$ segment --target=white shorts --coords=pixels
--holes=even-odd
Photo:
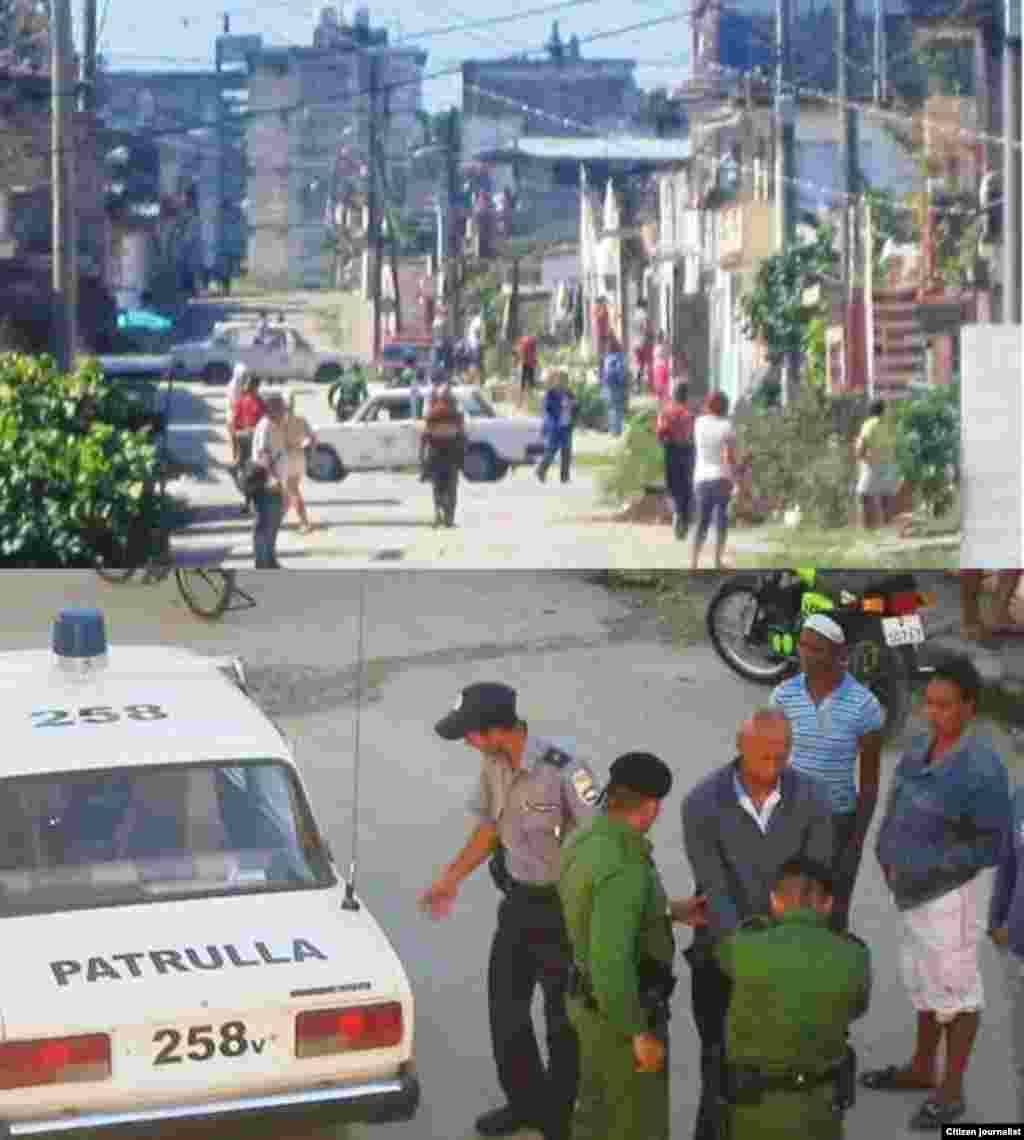
[[[939,1023],[949,1022],[960,1013],[980,1011],[984,1005],[984,994],[977,949],[985,930],[978,899],[978,877],[937,899],[903,911],[905,927],[902,951],[902,974],[912,1003],[919,1012],[934,1012]]]

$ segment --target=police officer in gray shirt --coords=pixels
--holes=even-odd
[[[484,1136],[503,1136],[532,1125],[541,1129],[545,1140],[567,1140],[579,1076],[578,1043],[566,1013],[565,1001],[570,951],[557,891],[561,843],[571,827],[594,816],[600,794],[589,766],[530,732],[516,712],[516,690],[500,683],[480,683],[464,688],[453,710],[435,725],[437,733],[446,740],[463,740],[482,754],[480,781],[468,806],[479,822],[461,851],[420,897],[421,906],[437,919],[448,915],[461,882],[488,858],[492,875],[502,895],[489,963],[488,990],[492,1043],[499,1079],[508,1104],[477,1119],[476,1128]],[[531,1016],[532,997],[538,984],[543,990],[549,1061],[547,1072],[542,1064]]]

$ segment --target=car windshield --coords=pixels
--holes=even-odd
[[[295,779],[284,764],[269,760],[136,768],[40,777],[9,778],[0,781],[0,916],[141,903],[200,895],[222,896],[325,887],[335,883],[329,859]]]

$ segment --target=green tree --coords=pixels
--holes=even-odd
[[[916,488],[930,516],[935,519],[945,513],[953,503],[959,459],[960,431],[960,392],[958,384],[930,386],[922,393],[902,402],[897,409],[895,426],[896,460],[902,476]]]
[[[772,364],[778,365],[789,355],[798,355],[802,351],[808,324],[818,312],[819,304],[809,305],[804,302],[805,291],[813,286],[826,284],[833,274],[839,258],[833,248],[833,232],[831,226],[817,226],[813,241],[791,247],[762,261],[758,269],[754,289],[741,298],[740,305],[744,320],[744,333],[763,342]]]

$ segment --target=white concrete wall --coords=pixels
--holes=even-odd
[[[1024,565],[1024,404],[1022,397],[1022,330],[1020,325],[966,325],[961,332],[962,372],[961,397],[962,425],[961,483],[962,487],[962,529],[961,566],[972,568],[1018,567]]]

